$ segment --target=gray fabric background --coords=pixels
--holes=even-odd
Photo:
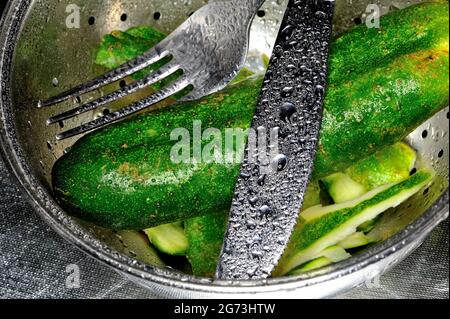
[[[76,249],[60,238],[41,220],[29,205],[10,179],[3,163],[0,158],[0,298],[140,298],[156,298],[151,292],[139,287],[125,279],[119,274]],[[449,298],[449,226],[447,220],[437,228],[430,237],[413,255],[380,279],[378,287],[373,288],[361,287],[339,297],[342,298],[364,298],[368,299],[387,298]],[[74,264],[80,268],[81,284],[79,289],[66,289],[66,266]]]

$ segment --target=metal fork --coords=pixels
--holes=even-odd
[[[143,69],[168,56],[172,57],[170,61],[158,70],[153,72],[142,79],[104,96],[48,119],[47,124],[52,124],[69,119],[117,100],[162,80],[181,69],[183,74],[172,83],[146,98],[107,115],[64,132],[56,136],[56,140],[61,140],[94,130],[125,118],[151,106],[191,86],[192,90],[181,100],[194,100],[222,89],[233,79],[244,64],[248,50],[250,27],[256,13],[265,0],[229,0],[211,2],[201,8],[165,39],[144,54],[99,77],[49,99],[38,103],[39,108],[48,107],[93,91],[112,83],[118,81]]]

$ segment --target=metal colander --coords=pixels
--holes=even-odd
[[[144,254],[131,250],[132,244],[110,231],[74,220],[66,215],[52,198],[50,176],[52,165],[74,143],[75,139],[55,143],[54,136],[58,133],[100,115],[105,110],[97,110],[58,126],[46,126],[44,121],[55,112],[54,108],[35,110],[36,101],[53,95],[103,72],[93,65],[93,53],[103,35],[115,30],[124,30],[136,25],[150,25],[168,33],[176,27],[194,11],[207,2],[203,0],[101,0],[95,1],[73,0],[11,0],[3,18],[0,39],[1,98],[0,107],[2,118],[0,124],[1,142],[5,159],[37,211],[64,237],[86,252],[105,262],[131,279],[163,296],[180,297],[225,297],[229,296],[294,297],[321,297],[330,296],[359,284],[381,273],[405,257],[422,242],[428,233],[441,221],[448,217],[448,135],[449,129],[448,108],[429,120],[408,137],[408,142],[419,152],[421,164],[433,167],[439,175],[434,184],[399,207],[386,213],[375,231],[386,241],[346,261],[302,276],[250,282],[217,282],[204,278],[194,278],[168,268],[162,269],[150,264]],[[262,53],[270,54],[288,0],[268,0],[260,10],[252,27],[250,51],[247,64],[252,68],[259,68],[258,60]],[[334,31],[338,33],[364,21],[366,8],[369,3],[379,4],[382,14],[422,1],[337,0]],[[66,22],[69,5],[76,5],[80,10],[80,28],[68,28]],[[59,112],[72,107],[70,102],[60,106]],[[107,107],[113,110],[123,105],[116,103]],[[112,85],[104,91],[117,89]],[[94,92],[94,96],[104,92]]]

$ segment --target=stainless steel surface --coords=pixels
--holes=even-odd
[[[285,250],[297,222],[307,186],[312,174],[322,119],[325,88],[327,83],[327,68],[334,10],[334,1],[312,0],[295,1],[290,0],[287,7],[264,82],[253,119],[252,128],[256,135],[250,134],[250,142],[245,153],[231,207],[229,223],[223,246],[216,277],[221,280],[232,279],[247,280],[269,278]],[[309,71],[299,78],[297,69],[292,63],[300,64]],[[261,143],[263,139],[270,143]]]
[[[108,247],[102,240],[102,232],[80,226],[63,212],[52,198],[50,184],[50,174],[52,165],[77,138],[56,142],[52,139],[57,133],[94,118],[99,113],[91,112],[68,122],[64,128],[54,126],[47,128],[45,122],[52,112],[36,112],[34,101],[54,95],[63,90],[94,77],[102,72],[93,66],[92,53],[103,35],[117,29],[125,30],[129,27],[142,24],[152,25],[168,33],[176,28],[193,11],[202,6],[206,2],[194,0],[174,4],[168,0],[88,1],[79,1],[82,19],[80,29],[67,29],[65,22],[67,17],[66,8],[72,0],[12,0],[3,19],[0,34],[0,69],[2,76],[0,83],[1,98],[0,103],[0,142],[6,163],[35,209],[58,233],[84,251],[130,277],[141,285],[151,288],[160,295],[176,297],[318,297],[329,296],[352,287],[383,272],[406,257],[412,250],[416,248],[437,224],[448,216],[448,109],[425,124],[425,128],[430,128],[426,139],[422,138],[423,127],[411,135],[410,140],[417,148],[424,161],[434,167],[440,177],[425,195],[419,194],[403,205],[401,209],[392,212],[393,220],[399,221],[393,234],[382,243],[349,260],[306,275],[249,282],[234,282],[227,284],[217,284],[208,279],[197,278],[177,273],[169,269],[161,269],[142,263],[140,256],[133,258],[117,252],[120,247]],[[286,1],[266,1],[262,8],[266,13],[264,17],[255,19],[251,33],[249,54],[247,63],[254,68],[259,68],[256,62],[262,52],[270,53],[285,6]],[[335,31],[339,32],[354,24],[354,19],[363,17],[367,3],[378,3],[384,12],[420,1],[359,1],[350,6],[348,1],[341,0],[336,3]],[[61,105],[61,111],[72,109],[72,104]],[[94,25],[89,25],[88,20],[91,16],[96,18]],[[129,18],[124,22],[119,17],[126,12]],[[54,78],[58,79],[59,87],[55,88],[52,83]],[[123,105],[110,105],[111,111]],[[160,12],[160,19],[156,20],[154,12]],[[80,48],[80,35],[84,39]],[[47,68],[51,60],[52,69]]]
[[[171,57],[170,61],[159,69],[144,78],[88,103],[79,106],[58,116],[50,118],[46,123],[53,124],[66,120],[116,101],[162,80],[174,74],[178,71],[183,71],[182,75],[159,91],[120,109],[57,135],[56,139],[61,140],[91,131],[123,119],[150,107],[191,86],[192,90],[180,100],[195,100],[224,88],[237,74],[244,65],[248,49],[250,27],[254,17],[264,0],[232,0],[211,2],[205,5],[195,12],[166,38],[154,47],[142,55],[95,79],[87,82],[49,99],[38,103],[39,108],[52,106],[70,99],[100,89],[135,73],[167,57]]]

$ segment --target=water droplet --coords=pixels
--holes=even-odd
[[[258,203],[259,198],[257,196],[253,196],[255,197],[252,197],[248,199],[250,204],[253,206],[256,205],[257,201]]]
[[[281,121],[288,122],[293,115],[294,114],[298,111],[297,110],[294,104],[290,102],[286,102],[281,106],[280,115]]]
[[[272,163],[272,169],[277,172],[283,171],[287,165],[288,164],[288,160],[287,156],[283,154],[278,154],[280,155],[275,156]]]
[[[270,214],[272,210],[271,209],[268,205],[264,205],[260,207],[259,211],[263,214]]]
[[[288,87],[284,87],[282,90],[282,91],[286,97],[286,95],[291,95],[293,93],[294,89],[294,87],[290,86],[286,86]]]
[[[259,177],[257,182],[259,186],[264,186],[266,178],[266,174],[262,175]]]

